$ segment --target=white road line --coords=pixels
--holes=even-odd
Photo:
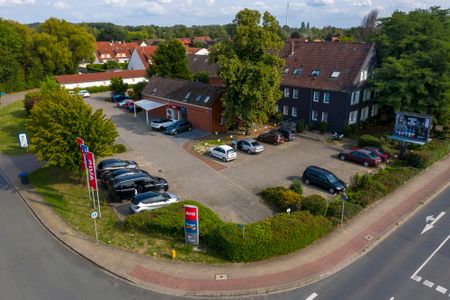
[[[440,249],[450,238],[450,235],[447,236],[447,237],[435,250],[425,261],[414,273],[410,278],[416,280],[413,278],[416,278],[418,273],[422,270],[422,269],[429,261]]]
[[[445,294],[447,292],[447,288],[443,287],[439,285],[436,287],[436,291],[441,292],[439,293]]]
[[[417,275],[413,275],[412,277],[411,275],[411,279],[416,280],[414,281],[420,282],[422,279],[423,278]]]
[[[394,300],[396,298],[392,297],[388,300]]]
[[[318,295],[318,294],[314,292],[315,293],[313,293],[304,300],[311,300],[315,299]]]
[[[424,280],[423,285],[428,286],[426,287],[432,288],[434,285],[434,283],[430,281],[426,280]]]

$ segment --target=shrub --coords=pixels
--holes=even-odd
[[[284,116],[283,115],[281,112],[276,112],[273,116],[273,118],[277,124],[283,121]]]
[[[328,126],[327,122],[323,121],[322,120],[319,124],[319,130],[321,134],[322,134],[326,131]]]
[[[302,205],[301,209],[304,210],[308,211],[312,214],[315,215],[320,215],[324,216],[326,214],[327,210],[327,203],[326,199],[319,195],[314,194],[306,197],[302,198]]]
[[[342,214],[342,201],[338,200],[333,200],[328,206],[327,212],[326,213],[326,217],[330,219],[330,221],[334,223],[332,224],[336,224],[340,223]],[[352,203],[353,202],[346,201],[345,203],[344,214],[344,220],[348,220],[350,219],[359,213],[362,209],[360,205]]]
[[[406,160],[407,164],[415,168],[422,169],[428,166],[428,162],[430,158],[427,152],[423,151],[424,152],[408,152],[406,155]]]
[[[128,230],[137,230],[144,233],[150,233],[155,232],[167,235],[178,237],[184,236],[184,219],[183,206],[187,204],[197,206],[199,210],[198,214],[199,218],[199,232],[200,238],[203,238],[218,226],[223,223],[216,213],[200,203],[190,200],[172,204],[155,210],[142,212],[140,213],[127,216],[124,222],[124,227]]]
[[[296,131],[300,133],[301,131],[302,133],[305,127],[305,124],[303,119],[302,119],[298,120],[298,121],[296,125]]]
[[[313,123],[308,123],[307,126],[308,130],[311,131],[315,130],[316,128],[315,124]]]
[[[122,153],[126,152],[126,148],[125,145],[121,144],[115,144],[111,147],[113,147],[113,153]]]
[[[353,130],[354,129],[350,126],[346,126],[343,128],[343,132],[344,136],[349,137],[351,134],[352,136]]]
[[[293,180],[292,185],[291,183],[290,189],[296,193],[301,196],[303,192],[303,187],[301,181],[296,179],[297,180]]]
[[[279,186],[277,187],[270,187],[265,189],[262,193],[263,199],[276,208],[280,211],[284,211],[288,208],[293,208],[300,209],[301,200],[300,199],[300,195],[293,191],[284,187]]]
[[[108,86],[92,86],[94,87],[89,87],[85,88],[88,92],[92,94],[93,93],[97,93],[101,92],[110,91],[110,87]]]
[[[370,135],[363,135],[359,138],[358,142],[358,146],[360,147],[369,146],[381,147],[382,145],[381,140],[377,137]]]
[[[332,227],[330,221],[323,217],[319,216],[314,216],[307,212],[303,211],[289,214],[282,213],[270,218],[265,219],[255,223],[245,225],[244,234],[243,238],[242,231],[234,224],[228,223],[220,225],[206,237],[205,240],[209,248],[216,251],[222,257],[227,260],[235,262],[248,262],[262,260],[278,255],[287,254],[302,248],[310,244],[319,238],[329,233]]]
[[[26,94],[24,99],[23,101],[24,105],[27,115],[30,115],[31,111],[31,110],[36,102],[40,100],[41,100],[42,96],[40,92],[30,92]]]

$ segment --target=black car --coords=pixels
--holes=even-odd
[[[284,139],[283,135],[279,132],[275,130],[271,130],[273,131],[269,131],[258,136],[257,139],[258,141],[262,141],[273,144],[274,145],[278,145],[282,143],[284,143]]]
[[[108,180],[113,180],[117,178],[132,174],[141,173],[143,173],[147,175],[151,175],[149,173],[143,170],[139,169],[121,168],[123,169],[119,169],[108,171],[106,171],[101,174],[101,182],[104,186],[105,185],[107,184]]]
[[[97,171],[97,177],[101,178],[102,177],[102,173],[109,171],[126,168],[133,169],[134,169],[138,168],[138,164],[134,161],[130,160],[124,160],[117,158],[110,158],[112,159],[107,159],[103,160],[98,164]]]
[[[142,173],[137,173],[118,177],[118,178],[108,181],[106,185],[109,196],[111,200],[116,201],[124,199],[130,199],[134,197],[134,195],[144,192],[153,191],[157,192],[162,190],[167,191],[169,187],[167,182],[164,178],[157,177]]]
[[[295,140],[296,136],[294,131],[290,129],[281,127],[276,130],[279,132],[280,132],[285,140],[286,141],[290,141]]]
[[[177,121],[177,122],[170,126],[166,127],[165,132],[166,134],[175,135],[182,132],[192,130],[192,126],[191,122],[187,121]]]
[[[303,176],[303,180],[306,185],[312,184],[321,187],[327,190],[333,194],[337,192],[341,192],[345,190],[346,185],[343,181],[338,178],[331,172],[325,169],[315,166],[310,166],[305,169]]]
[[[131,99],[129,97],[122,93],[113,93],[111,97],[112,102],[120,102],[127,99]]]

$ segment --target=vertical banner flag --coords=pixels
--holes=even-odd
[[[96,181],[95,167],[94,162],[94,154],[91,152],[86,152],[86,161],[88,172],[88,178],[89,186],[94,190],[96,190],[97,186]]]
[[[197,206],[189,205],[184,205],[184,209],[185,239],[186,244],[193,245],[197,246],[199,243],[198,208]]]
[[[80,145],[84,144],[84,140],[82,138],[78,137],[76,139],[78,145]]]
[[[82,154],[82,170],[85,170],[86,168],[86,153],[90,151],[89,150],[87,146],[83,144],[80,145],[80,150]]]

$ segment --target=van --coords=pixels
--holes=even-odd
[[[344,191],[346,187],[346,185],[343,181],[338,178],[331,172],[325,169],[315,166],[308,166],[305,170],[302,178],[304,183],[308,185],[312,184],[322,188],[333,194]]]

